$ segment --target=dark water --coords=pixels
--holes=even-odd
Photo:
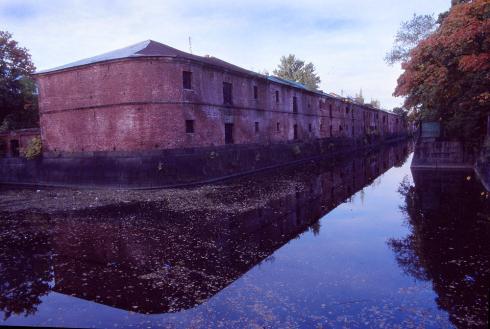
[[[260,328],[264,327],[285,328],[485,328],[488,323],[488,301],[490,270],[490,204],[486,193],[472,172],[410,172],[410,146],[402,144],[350,159],[312,163],[240,179],[216,186],[215,192],[201,195],[202,209],[176,210],[164,201],[129,202],[73,211],[4,211],[0,213],[0,317],[5,325],[25,325],[79,327]]]

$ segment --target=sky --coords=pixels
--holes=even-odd
[[[193,53],[199,55],[211,55],[250,70],[271,73],[277,66],[282,55],[294,54],[307,62],[313,62],[322,81],[320,87],[323,91],[352,96],[362,90],[365,100],[378,99],[383,108],[390,109],[403,103],[403,99],[392,97],[397,77],[402,73],[400,65],[389,66],[384,61],[384,56],[391,48],[394,36],[402,21],[410,19],[413,14],[432,14],[436,16],[450,7],[450,0],[363,0],[249,0],[245,1],[223,0],[189,1],[177,0],[0,0],[0,30],[7,30],[13,34],[13,38],[30,51],[34,63],[39,70],[51,68],[151,39],[188,52],[190,36]]]

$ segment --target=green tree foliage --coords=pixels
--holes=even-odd
[[[28,159],[28,160],[32,160],[38,158],[42,153],[42,142],[40,138],[41,137],[34,137],[34,138],[30,140],[29,144],[24,148],[21,151],[22,156]]]
[[[312,90],[318,90],[319,84],[321,81],[320,77],[316,74],[314,65],[311,62],[306,64],[301,60],[296,58],[295,55],[289,54],[291,55],[281,57],[280,62],[277,69],[273,70],[273,74],[281,78],[282,78],[298,82],[304,84],[308,88]]]
[[[417,46],[418,43],[429,36],[436,28],[436,21],[432,15],[414,15],[411,20],[402,22],[399,30],[395,36],[393,47],[385,56],[385,60],[388,64],[392,65],[399,62],[404,62],[410,59],[410,51]]]
[[[394,96],[406,96],[404,106],[412,111],[418,120],[437,120],[442,123],[447,137],[457,138],[475,146],[480,145],[484,133],[486,117],[490,110],[490,0],[474,0],[473,1],[460,3],[453,6],[436,31],[420,42],[411,52],[408,60],[402,64],[404,72],[399,78]]]
[[[16,41],[12,39],[12,35],[6,31],[0,31],[0,130],[4,130],[31,127],[37,126],[38,119],[37,102],[37,98],[35,84],[30,75],[35,71],[35,67],[31,60],[31,56],[26,48],[20,47]]]

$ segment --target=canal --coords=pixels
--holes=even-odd
[[[0,325],[24,325],[74,327],[255,328],[486,328],[488,324],[488,295],[490,287],[490,203],[487,193],[472,172],[444,172],[410,171],[412,145],[403,143],[341,159],[314,161],[231,180],[218,184],[181,189],[134,191],[60,189],[35,189],[4,187],[0,188]]]

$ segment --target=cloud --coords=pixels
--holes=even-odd
[[[322,90],[352,95],[362,88],[366,99],[374,98],[379,99],[384,107],[389,108],[400,104],[401,100],[391,97],[397,77],[400,73],[399,67],[389,67],[383,61],[384,54],[390,47],[395,33],[401,21],[408,19],[415,13],[438,13],[448,9],[450,0],[396,2],[391,0],[367,1],[343,0],[305,0],[300,2],[290,0],[250,1],[209,0],[205,1],[155,0],[140,1],[78,0],[70,1],[0,0],[0,19],[3,23],[3,28],[12,32],[21,45],[30,49],[34,62],[39,69],[50,68],[123,47],[148,39],[159,41],[188,52],[188,37],[192,37],[192,47],[195,54],[210,54],[248,69],[273,71],[282,55],[293,53],[303,60],[314,63],[322,79]]]

